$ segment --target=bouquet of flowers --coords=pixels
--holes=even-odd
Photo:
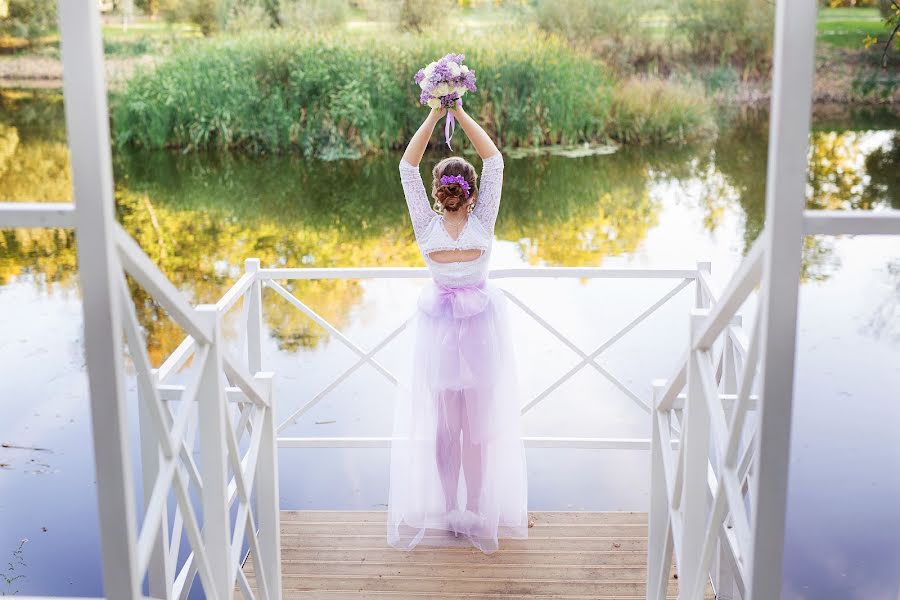
[[[462,104],[462,97],[467,91],[476,92],[475,77],[475,71],[463,64],[464,54],[450,54],[429,64],[417,72],[414,79],[421,89],[420,103],[434,109],[441,108],[451,108]],[[449,142],[455,128],[455,120],[452,112],[448,112],[446,117],[445,132],[446,144],[450,147]]]

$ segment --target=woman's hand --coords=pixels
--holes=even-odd
[[[442,108],[435,109],[431,109],[431,116],[436,117],[434,118],[439,119],[445,116],[447,111],[447,108],[442,107]]]

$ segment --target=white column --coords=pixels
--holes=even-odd
[[[78,262],[84,314],[84,346],[88,373],[102,553],[104,594],[110,598],[133,599],[141,596],[141,576],[137,573],[136,550],[136,506],[127,421],[126,398],[123,379],[123,350],[121,309],[117,289],[120,267],[114,244],[114,198],[101,29],[96,0],[58,0],[58,7],[63,67],[65,112],[72,173]]]
[[[693,349],[709,311],[704,309],[692,309],[690,317],[689,344],[684,428],[682,438],[684,446],[683,513],[683,531],[678,569],[679,575],[679,599],[686,600],[693,589],[704,589],[696,584],[696,577],[701,576],[705,579],[707,575],[698,573],[706,531],[708,508],[708,473],[710,429],[710,413],[701,378],[699,360],[707,360]]]
[[[248,347],[248,365],[250,374],[254,375],[261,370],[262,321],[261,286],[261,282],[257,276],[260,266],[259,258],[250,258],[245,260],[245,273],[254,274],[255,278],[248,291],[244,301],[248,303],[247,310],[247,322],[241,325],[246,328],[246,336]]]
[[[148,506],[159,471],[161,451],[160,442],[154,425],[149,403],[156,401],[153,397],[146,397],[145,387],[138,385],[138,411],[141,454],[141,472],[143,484],[143,497],[145,513]],[[170,599],[172,595],[173,570],[169,556],[168,506],[162,508],[162,516],[149,561],[147,575],[149,587],[149,595],[156,598]],[[158,373],[155,368],[148,376],[150,383],[155,389],[158,385]]]
[[[760,306],[762,355],[760,367],[762,399],[759,410],[759,426],[756,446],[757,466],[752,493],[753,548],[750,559],[749,599],[768,600],[781,596],[783,551],[793,392],[798,291],[803,237],[803,213],[807,172],[807,153],[810,124],[816,26],[816,0],[779,0],[776,14],[773,90],[770,117],[766,204],[768,241]]]
[[[653,382],[653,402],[650,413],[651,423],[651,447],[650,502],[648,541],[647,588],[647,600],[666,600],[673,542],[672,531],[670,525],[670,510],[663,452],[671,452],[671,448],[663,447],[657,412],[657,407],[662,398],[665,387],[665,381],[657,380]]]
[[[708,276],[711,272],[711,261],[707,260],[703,260],[696,263],[698,274],[695,291],[695,308],[710,308],[711,301],[701,283],[699,272],[704,271]]]
[[[712,578],[717,600],[730,600],[734,599],[735,579],[735,574],[731,564],[726,555],[728,551],[726,547],[728,543],[723,531],[719,536],[713,563]],[[738,391],[738,378],[739,368],[736,358],[736,350],[729,330],[726,330],[723,343],[722,386],[722,394],[736,395]],[[723,410],[726,423],[731,423],[733,412],[733,407],[728,407]],[[732,327],[742,327],[742,319],[741,315],[735,315],[730,322]],[[720,473],[719,466],[723,457],[716,456],[715,463],[718,477]],[[724,523],[728,523],[731,517],[727,517]]]
[[[203,320],[212,332],[209,352],[201,373],[197,391],[200,444],[200,467],[203,486],[202,498],[203,516],[203,545],[210,564],[213,581],[208,590],[204,581],[205,596],[219,600],[226,600],[232,597],[234,587],[230,585],[232,568],[230,556],[230,521],[227,504],[227,451],[225,439],[226,416],[224,372],[223,368],[221,320],[215,305],[201,305],[196,308],[198,320]]]
[[[255,482],[256,502],[258,522],[258,534],[261,562],[265,567],[266,587],[273,600],[280,600],[282,596],[281,551],[280,540],[280,501],[279,497],[277,433],[275,419],[275,406],[272,384],[273,372],[256,373],[255,379],[259,388],[263,393],[269,404],[262,422],[262,431]]]

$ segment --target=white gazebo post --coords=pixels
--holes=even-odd
[[[761,343],[760,382],[762,400],[759,410],[759,426],[756,444],[756,474],[752,494],[752,521],[753,545],[750,560],[748,598],[755,600],[765,600],[781,597],[783,552],[795,360],[795,346],[798,294],[804,228],[803,215],[807,174],[807,156],[810,125],[817,9],[815,0],[782,0],[777,3],[773,84],[770,118],[766,202],[768,240],[759,310]]]
[[[114,241],[114,203],[111,155],[101,30],[96,0],[58,0],[63,65],[65,114],[73,184],[78,263],[84,315],[84,345],[89,381],[91,413],[103,564],[104,594],[110,598],[136,598],[141,596],[141,578],[137,572],[136,523],[135,499],[125,400],[121,308],[116,287],[121,272]]]

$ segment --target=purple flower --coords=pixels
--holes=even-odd
[[[420,69],[416,74],[414,80],[417,85],[421,83],[425,76],[424,69]]]
[[[457,175],[453,176],[449,176],[445,175],[440,178],[440,182],[442,185],[459,184],[464,191],[466,199],[470,194],[470,188],[468,182],[461,176]]]
[[[477,89],[475,84],[476,80],[475,71],[470,69],[467,73],[464,74],[462,83],[468,90],[473,92]]]

